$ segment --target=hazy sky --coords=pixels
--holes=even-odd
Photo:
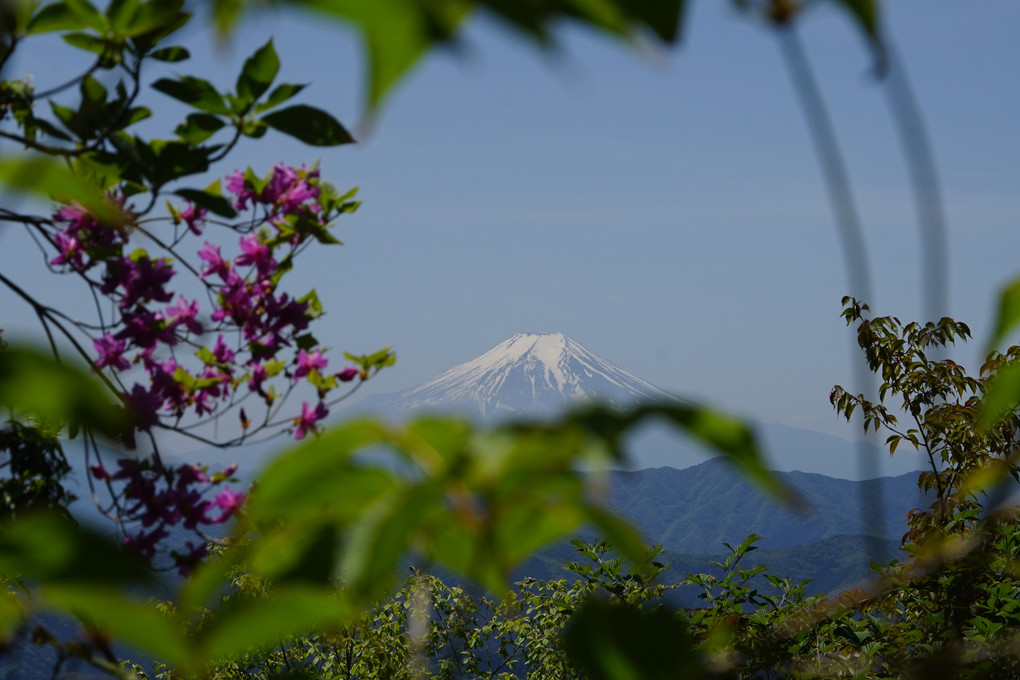
[[[470,25],[460,53],[433,53],[391,96],[371,132],[356,146],[314,150],[275,133],[244,147],[221,167],[221,175],[250,163],[262,172],[280,160],[297,164],[321,159],[324,176],[341,186],[360,186],[364,207],[337,228],[346,245],[307,259],[296,288],[316,287],[328,312],[316,335],[337,351],[367,352],[392,344],[399,358],[365,393],[400,391],[479,354],[516,332],[561,331],[591,350],[661,388],[758,419],[853,437],[859,429],[837,420],[826,400],[833,383],[850,384],[850,332],[839,317],[841,296],[849,292],[824,183],[774,35],[735,14],[726,2],[692,3],[685,40],[677,50],[643,54],[577,29],[560,31],[562,51],[544,54],[482,19]],[[978,339],[962,356],[972,361],[987,336],[995,290],[1018,272],[1020,201],[1019,3],[1003,0],[967,4],[942,0],[900,0],[886,5],[886,23],[907,68],[931,133],[951,229],[950,314],[971,324]],[[919,235],[906,168],[885,99],[860,36],[838,12],[824,4],[806,18],[800,31],[833,114],[865,226],[876,294],[871,308],[909,320],[921,313]],[[353,129],[361,116],[363,67],[355,36],[341,26],[282,12],[250,20],[225,48],[197,30],[186,40],[194,56],[171,71],[201,74],[229,87],[243,59],[272,34],[283,63],[282,80],[312,83],[300,100],[328,109]],[[147,131],[166,136],[183,111],[156,92],[148,99],[158,112]],[[0,241],[0,267],[21,273],[14,236]],[[14,68],[35,74],[53,64],[20,62]],[[0,298],[6,319],[25,314],[6,298]]]

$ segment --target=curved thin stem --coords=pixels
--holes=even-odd
[[[936,321],[946,315],[948,310],[949,266],[947,239],[947,226],[940,185],[924,119],[902,62],[897,56],[891,45],[887,45],[889,71],[883,89],[896,126],[912,183],[919,228],[922,273],[921,277],[923,313],[925,319]]]
[[[826,184],[840,242],[848,282],[852,296],[873,302],[870,270],[863,230],[855,204],[848,176],[831,119],[808,59],[792,24],[778,28],[779,41],[786,66],[805,116]],[[882,506],[879,455],[862,439],[857,442],[858,471],[862,481],[860,503],[862,529],[870,520],[873,531],[866,533],[868,554],[875,558],[882,554],[882,537],[885,533],[882,513],[875,513],[872,521],[868,516],[868,509]],[[855,392],[868,395],[873,392],[873,377],[865,363],[853,360]],[[857,359],[857,343],[852,341],[852,356]]]

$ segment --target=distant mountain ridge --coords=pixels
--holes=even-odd
[[[856,535],[898,540],[904,534],[907,513],[914,508],[929,505],[917,489],[916,475],[909,474],[863,481],[854,481],[801,472],[777,472],[781,480],[797,492],[807,504],[808,510],[801,514],[776,503],[734,471],[722,459],[714,459],[683,470],[668,468],[608,472],[606,501],[615,510],[633,520],[651,543],[660,543],[669,551],[687,554],[718,554],[723,542],[738,543],[751,533],[762,535],[761,549],[781,549],[804,545],[843,535]],[[862,495],[867,491],[873,492],[877,503],[861,508]]]

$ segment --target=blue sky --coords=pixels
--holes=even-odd
[[[316,335],[337,351],[367,352],[391,344],[399,360],[364,391],[397,392],[479,354],[516,332],[561,331],[600,355],[664,389],[750,417],[851,437],[858,429],[837,420],[826,400],[833,383],[850,384],[850,332],[839,317],[839,300],[849,291],[823,182],[774,35],[735,14],[728,3],[692,3],[685,40],[677,50],[641,53],[578,29],[560,30],[562,50],[544,54],[481,18],[470,25],[460,54],[434,53],[391,95],[374,127],[354,146],[317,150],[273,133],[238,150],[219,174],[250,164],[264,170],[280,160],[297,164],[321,159],[323,174],[339,186],[360,186],[364,207],[337,228],[346,246],[307,258],[296,288],[316,287],[329,313]],[[971,324],[978,339],[960,355],[972,364],[988,333],[995,290],[1018,273],[1020,198],[1020,93],[1015,86],[1020,60],[1015,37],[1020,5],[1008,0],[969,5],[936,0],[887,2],[885,18],[923,109],[935,151],[950,227],[949,313]],[[824,4],[805,19],[800,31],[832,110],[865,227],[876,292],[871,308],[909,320],[921,313],[918,229],[904,161],[888,110],[861,38],[838,12]],[[230,85],[244,57],[272,35],[283,64],[281,80],[312,83],[301,100],[328,109],[354,129],[361,115],[363,66],[355,36],[341,26],[288,12],[255,16],[225,46],[196,30],[186,40],[194,58],[171,68]],[[155,93],[152,134],[167,134],[182,110]],[[12,258],[17,240],[10,236],[0,248],[0,264],[58,292],[59,281],[34,277]],[[14,65],[39,77],[53,64],[46,55]],[[13,301],[1,299],[18,329],[31,327]]]

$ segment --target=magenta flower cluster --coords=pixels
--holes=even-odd
[[[291,257],[311,233],[309,223],[324,229],[330,217],[320,204],[319,169],[294,169],[279,163],[264,182],[239,171],[227,177],[226,186],[236,209],[254,211],[262,229],[243,231],[238,240],[239,254],[225,258],[220,247],[207,240],[197,254],[203,265],[199,276],[215,302],[207,317],[201,315],[198,301],[179,296],[175,303],[169,285],[177,274],[170,258],[153,257],[141,248],[125,255],[129,229],[101,226],[89,212],[78,206],[63,206],[54,219],[64,227],[53,237],[58,251],[50,266],[84,272],[102,262],[105,266],[100,292],[116,302],[120,319],[93,342],[96,368],[122,373],[139,365],[149,378],[126,389],[124,399],[139,429],[148,430],[166,416],[181,418],[190,412],[199,416],[216,413],[220,405],[236,396],[239,389],[249,390],[271,407],[278,394],[265,383],[279,372],[295,380],[310,379],[320,395],[316,405],[303,404],[301,415],[293,420],[295,438],[303,438],[329,412],[323,400],[335,383],[353,380],[360,373],[350,366],[328,379],[323,376],[327,361],[320,350],[299,350],[290,363],[279,359],[280,351],[294,347],[296,338],[307,329],[311,316],[308,303],[279,290],[280,260]],[[193,235],[201,235],[207,226],[208,211],[190,203],[174,215]],[[210,333],[216,333],[215,347],[198,351],[197,366],[180,362],[172,349],[184,342],[197,345]]]
[[[92,465],[91,472],[95,479],[111,484],[119,481],[124,504],[120,513],[120,520],[125,523],[137,523],[138,530],[125,532],[124,544],[148,562],[152,561],[159,551],[161,542],[170,535],[170,528],[179,525],[188,530],[199,532],[205,527],[222,524],[239,512],[243,505],[247,495],[229,488],[220,489],[211,500],[206,497],[206,492],[232,477],[236,470],[236,464],[210,477],[204,468],[194,465],[181,465],[177,467],[166,467],[152,460],[121,459],[115,472],[109,472],[100,464]],[[178,570],[184,575],[207,554],[206,541],[195,544],[188,542],[186,552],[175,552],[171,555]]]
[[[127,231],[123,226],[113,227],[98,222],[93,215],[79,205],[65,205],[54,216],[54,221],[65,226],[54,237],[54,245],[58,253],[50,262],[50,266],[70,269],[79,272],[84,272],[113,252],[119,253],[127,240]],[[109,196],[111,201],[123,208],[124,201],[122,197]]]
[[[159,257],[141,248],[130,250],[138,223],[122,198],[111,197],[125,217],[121,226],[107,226],[80,205],[63,206],[53,217],[58,229],[50,239],[58,254],[49,261],[52,268],[86,276],[111,303],[113,318],[100,320],[101,332],[93,337],[93,365],[116,381],[136,429],[148,432],[160,424],[171,428],[237,407],[245,433],[252,425],[239,402],[253,396],[265,405],[265,415],[257,428],[289,425],[296,440],[315,432],[328,413],[328,392],[366,374],[351,366],[329,376],[326,372],[329,360],[306,332],[317,311],[310,306],[314,297],[297,298],[280,289],[280,283],[302,245],[312,238],[322,238],[340,202],[332,193],[324,197],[317,168],[291,168],[279,163],[264,180],[239,171],[226,178],[227,198],[238,211],[247,211],[249,216],[226,226],[237,237],[235,254],[226,256],[219,245],[207,240],[197,252],[198,267],[181,267],[180,245],[188,237],[203,237],[211,224],[209,210],[190,202],[171,210],[172,222],[185,227],[171,239],[150,238],[167,252]],[[155,453],[149,460],[123,459],[114,473],[95,466],[92,476],[107,483],[116,497],[125,503],[120,519],[139,528],[126,534],[128,544],[150,561],[174,525],[193,530],[227,521],[243,505],[245,494],[224,489],[208,500],[203,493],[224,479],[194,466],[164,467]],[[302,383],[312,385],[318,398],[302,403],[299,416],[275,421],[276,400]],[[207,291],[208,307],[171,289],[181,271],[196,271],[198,282]],[[174,557],[184,569],[204,555],[204,540]]]

